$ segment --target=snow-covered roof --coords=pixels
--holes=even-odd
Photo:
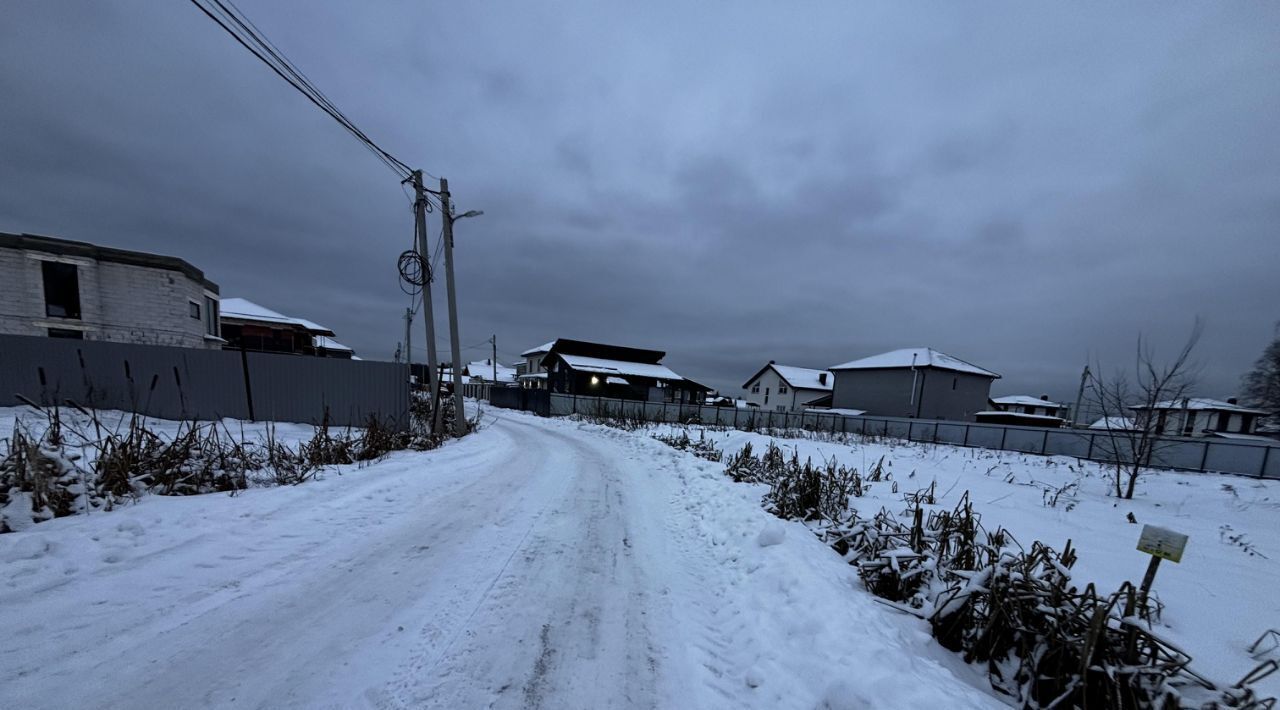
[[[622,385],[629,385],[630,383],[622,377],[613,376],[609,376],[605,378],[607,384]]]
[[[534,348],[532,348],[521,353],[521,357],[527,357],[538,354],[549,352],[556,342],[554,340]]]
[[[316,348],[349,352],[355,353],[353,349],[329,337],[321,335],[317,335],[314,339]]]
[[[1209,436],[1235,440],[1263,443],[1275,446],[1280,446],[1280,440],[1264,435],[1225,432],[1210,432]]]
[[[793,388],[831,391],[834,377],[830,372],[822,370],[774,364],[770,366]],[[826,380],[825,384],[819,381],[819,375],[826,374]]]
[[[537,380],[541,379],[543,380],[547,379],[547,373],[543,372],[539,372],[541,373],[536,373],[519,375],[517,379],[522,380]]]
[[[494,382],[494,366],[489,359],[485,360],[472,362],[467,365],[465,371],[468,376]],[[516,382],[516,370],[498,363],[496,367],[496,382]]]
[[[1026,406],[1062,408],[1064,404],[1025,395],[1010,395],[1008,396],[996,397],[991,400],[994,404]]]
[[[604,359],[573,355],[559,354],[560,358],[573,369],[577,371],[599,373],[609,375],[634,376],[671,381],[684,381],[683,377],[663,365]]]
[[[308,320],[285,315],[245,299],[241,298],[222,298],[219,303],[219,313],[220,319],[240,320],[298,326],[313,333],[322,335],[333,336],[334,332],[328,328]]]
[[[846,416],[861,416],[865,414],[865,410],[852,409],[846,408],[810,408],[805,410],[807,413],[824,414],[836,414]]]
[[[1134,420],[1127,417],[1114,416],[1100,418],[1089,426],[1088,429],[1103,430],[1130,431],[1138,428]]]
[[[1270,414],[1265,410],[1246,407],[1219,400],[1204,398],[1187,398],[1185,399],[1169,400],[1158,402],[1152,408],[1158,410],[1175,410],[1179,409],[1224,411],[1239,413],[1262,414]],[[1145,405],[1132,405],[1130,409],[1140,410],[1149,408]]]
[[[1000,378],[998,374],[931,348],[922,347],[900,349],[851,361],[831,367],[830,370],[876,369],[893,369],[917,367],[928,367],[995,378]]]
[[[974,417],[988,417],[1011,418],[1024,419],[1036,421],[1046,421],[1050,420],[1059,422],[1064,421],[1059,417],[1048,415],[1039,415],[1008,411],[997,410],[977,411]]]

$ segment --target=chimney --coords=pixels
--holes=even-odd
[[[1236,405],[1238,401],[1236,397],[1229,397],[1226,401],[1227,403],[1232,405]]]
[[[819,384],[826,385],[828,373],[824,372],[820,372],[818,376]]]
[[[1045,394],[1040,395],[1040,401],[1046,401],[1046,403],[1049,399],[1049,395]]]

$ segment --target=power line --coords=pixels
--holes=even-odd
[[[344,113],[277,49],[253,23],[228,0],[226,4],[221,0],[205,0],[209,5],[202,4],[201,0],[190,0],[193,4],[238,42],[310,101],[340,124],[403,180],[409,177],[412,172],[408,165],[396,158],[372,140],[349,119]]]

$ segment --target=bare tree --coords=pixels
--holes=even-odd
[[[1154,455],[1167,443],[1163,436],[1165,418],[1160,412],[1188,400],[1195,383],[1195,368],[1190,358],[1203,332],[1203,322],[1197,317],[1185,343],[1170,362],[1160,362],[1147,341],[1140,335],[1136,345],[1134,374],[1132,380],[1122,371],[1107,378],[1100,366],[1094,367],[1089,382],[1089,396],[1102,415],[1105,428],[1107,453],[1115,464],[1114,495],[1128,500],[1133,497],[1140,474],[1151,465]]]
[[[1280,429],[1280,323],[1276,325],[1276,336],[1256,362],[1252,370],[1244,376],[1242,383],[1242,393],[1245,404],[1271,412],[1267,419],[1268,429]]]

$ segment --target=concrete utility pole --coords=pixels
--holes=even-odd
[[[492,354],[491,362],[493,363],[493,382],[496,386],[497,381],[496,342],[496,334],[491,336]]]
[[[415,224],[417,235],[417,251],[422,261],[423,277],[422,289],[428,366],[427,370],[430,396],[433,408],[438,400],[439,386],[437,371],[438,363],[431,291],[431,284],[433,277],[430,266],[430,255],[428,247],[426,212],[427,199],[422,177],[422,170],[413,171],[412,178],[415,194]],[[433,417],[432,434],[437,433],[435,421],[439,419]],[[449,220],[446,216],[445,225],[449,225]]]
[[[411,366],[412,362],[411,353],[411,329],[413,314],[412,308],[406,308],[404,317],[406,322],[406,331],[404,345],[404,356],[405,362]]]
[[[455,435],[461,437],[466,433],[467,429],[462,389],[461,373],[460,336],[459,338],[456,299],[456,290],[453,260],[453,223],[455,219],[452,210],[447,180],[441,176],[439,194],[442,207],[442,213],[444,248],[449,319],[455,411],[454,424]],[[461,217],[475,216],[476,213],[468,212]]]

